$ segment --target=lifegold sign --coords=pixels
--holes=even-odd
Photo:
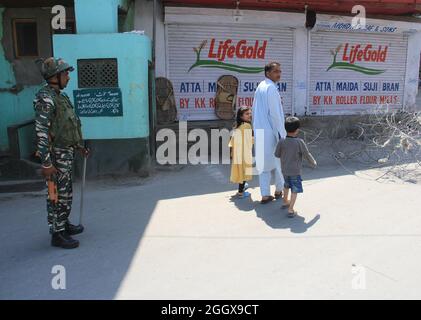
[[[262,41],[256,40],[252,46],[248,44],[247,40],[243,39],[235,43],[232,39],[228,39],[224,41],[219,41],[219,44],[215,44],[218,42],[212,37],[210,44],[208,58],[215,59],[216,57],[218,61],[223,61],[227,58],[231,59],[235,58],[240,59],[265,59],[265,55],[267,43],[267,41]]]
[[[291,113],[292,109],[293,67],[293,53],[294,35],[292,29],[262,28],[255,28],[240,26],[229,28],[217,25],[209,26],[174,24],[169,24],[167,28],[168,36],[167,53],[168,79],[172,82],[177,111],[178,120],[213,120],[218,119],[215,111],[218,86],[218,80],[222,75],[229,75],[235,77],[238,81],[238,87],[236,91],[236,106],[252,106],[254,93],[258,85],[264,78],[264,65],[270,61],[279,61],[282,66],[282,78],[277,87],[282,98],[285,113]]]
[[[353,64],[355,61],[378,62],[385,62],[387,54],[388,46],[384,46],[384,49],[380,44],[376,50],[370,43],[362,47],[360,44],[350,46],[349,43],[346,43],[344,48],[343,57],[343,61],[348,61]]]
[[[331,69],[344,69],[351,70],[362,73],[368,75],[377,75],[385,72],[385,69],[379,69],[367,67],[357,64],[361,62],[368,63],[372,62],[375,63],[385,63],[387,58],[388,46],[379,45],[378,48],[373,48],[373,44],[360,45],[362,44],[350,45],[349,43],[345,43],[345,45],[341,44],[334,50],[329,51],[333,57],[333,63],[328,67],[327,72]],[[337,57],[341,50],[344,51],[339,56],[339,60]]]

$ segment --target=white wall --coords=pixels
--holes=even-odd
[[[156,37],[156,77],[167,75],[166,74],[165,44],[165,39],[164,16],[163,8],[161,0],[157,0]],[[134,24],[135,30],[144,30],[147,35],[152,39],[153,37],[153,1],[149,0],[136,0],[135,5],[135,15]]]
[[[421,40],[421,31],[418,31],[417,33],[410,35],[408,41],[407,64],[407,70],[405,82],[404,102],[404,106],[411,109],[415,108],[415,105],[418,92],[418,84],[420,64]],[[421,106],[418,106],[418,110],[421,107]]]
[[[239,21],[233,21],[233,9],[188,8],[182,7],[166,7],[166,23],[200,24],[202,25],[211,24],[226,25],[228,29],[230,25],[236,25],[282,27],[294,28],[295,38],[293,92],[293,111],[299,115],[303,114],[307,111],[309,94],[308,89],[308,40],[309,32],[304,28],[305,17],[304,13],[295,13],[245,10],[241,10],[243,18]],[[384,26],[396,26],[398,33],[413,31],[408,40],[407,63],[407,71],[405,80],[404,101],[404,107],[414,107],[418,89],[418,72],[420,64],[421,38],[421,23],[415,23],[375,19],[368,19],[366,24],[376,24]],[[156,45],[156,70],[157,76],[166,76],[165,35],[163,4],[158,0],[157,34]],[[152,39],[152,6],[153,2],[145,0],[136,0],[136,6],[135,29],[144,30]],[[351,17],[318,14],[317,19],[318,24],[334,22],[351,22]],[[316,26],[313,31],[319,28]]]
[[[308,105],[308,68],[307,68],[309,60],[307,55],[302,53],[308,52],[308,31],[304,28],[295,29],[295,41],[294,58],[293,93],[293,113],[300,115],[304,114],[309,111],[307,107]]]

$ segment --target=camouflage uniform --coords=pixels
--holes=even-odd
[[[38,92],[34,101],[35,117],[35,125],[37,140],[37,149],[43,166],[48,167],[52,165],[57,169],[56,179],[58,198],[58,203],[54,204],[47,199],[48,224],[52,233],[64,231],[70,215],[72,203],[72,172],[75,148],[81,145],[81,139],[80,122],[67,95],[63,93],[58,93],[47,84]],[[60,112],[78,123],[77,125],[67,126],[64,117],[59,121],[58,116]],[[60,122],[59,127],[55,126],[55,122]],[[67,130],[79,132],[62,132]],[[68,141],[72,141],[70,146]]]

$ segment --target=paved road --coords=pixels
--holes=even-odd
[[[44,200],[41,194],[0,195],[0,299],[214,299],[245,299],[320,298],[334,299],[351,298],[421,298],[421,245],[420,184],[373,180],[380,172],[370,171],[348,171],[339,166],[326,166],[313,171],[305,169],[305,193],[298,203],[299,216],[289,220],[280,209],[280,201],[263,206],[259,204],[259,192],[256,179],[251,184],[252,200],[232,200],[235,187],[227,182],[229,170],[227,166],[210,165],[206,166],[190,166],[178,171],[158,172],[145,180],[130,179],[113,181],[107,180],[88,183],[86,198],[86,232],[79,236],[81,247],[76,250],[68,251],[49,247],[49,237],[45,223]],[[64,265],[66,272],[66,290],[54,290],[51,285],[52,269],[56,265]],[[74,212],[77,216],[79,195],[76,191]]]

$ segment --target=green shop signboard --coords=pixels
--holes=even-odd
[[[120,88],[92,88],[88,89],[82,89],[73,91],[76,112],[79,117],[108,117],[123,116],[122,94]]]

